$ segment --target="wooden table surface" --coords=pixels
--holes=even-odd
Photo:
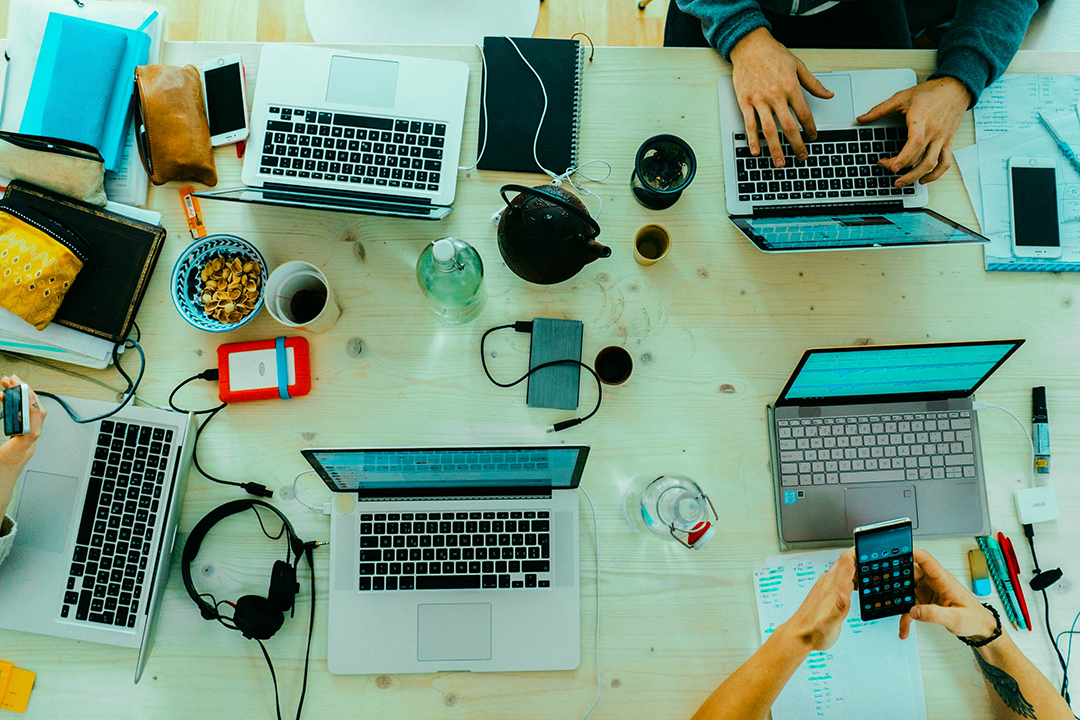
[[[1053,442],[1053,476],[1065,520],[1040,526],[1037,538],[1043,567],[1062,566],[1066,579],[1050,592],[1054,626],[1064,630],[1080,606],[1072,584],[1080,572],[1074,519],[1080,509],[1080,385],[1077,381],[1079,275],[986,273],[979,246],[766,256],[756,250],[727,221],[723,199],[716,80],[731,69],[710,49],[599,48],[584,72],[580,159],[611,162],[611,180],[587,185],[604,198],[601,238],[614,252],[557,287],[528,286],[501,262],[490,217],[500,206],[496,189],[506,181],[541,183],[541,177],[477,171],[461,173],[454,213],[439,223],[203,201],[208,231],[240,234],[262,248],[271,266],[298,258],[322,267],[345,308],[336,328],[311,340],[314,388],[304,399],[230,405],[207,431],[201,448],[205,466],[221,476],[266,483],[303,537],[326,540],[330,523],[281,492],[306,465],[298,451],[305,446],[587,443],[593,448],[582,482],[596,502],[600,535],[602,696],[593,718],[684,718],[760,644],[751,571],[778,547],[764,414],[805,348],[814,346],[1026,337],[1028,342],[981,390],[978,397],[1029,415],[1031,385],[1047,385]],[[160,612],[156,644],[141,685],[131,685],[135,651],[12,632],[0,632],[0,657],[38,673],[27,717],[140,718],[272,717],[274,706],[270,677],[257,645],[200,618],[174,567]],[[543,673],[332,676],[325,670],[328,550],[317,550],[318,598],[306,716],[382,718],[580,718],[595,693],[592,527],[582,504],[582,661],[577,671]],[[626,385],[608,390],[597,418],[554,437],[544,430],[569,412],[526,408],[524,387],[498,390],[482,375],[477,344],[483,329],[536,316],[583,320],[585,360],[608,344],[624,345],[634,357],[634,374]],[[150,364],[139,396],[162,406],[177,382],[215,364],[215,347],[223,342],[271,338],[284,332],[265,311],[244,329],[223,336],[201,333],[182,322],[168,299],[168,271],[189,240],[176,185],[152,189],[149,205],[163,213],[169,237],[138,319]],[[688,474],[711,495],[720,515],[717,538],[700,553],[633,531],[625,520],[620,497],[631,477],[664,473]],[[430,313],[415,283],[414,264],[425,244],[449,234],[472,243],[486,261],[487,308],[465,327],[442,327]],[[280,547],[262,537],[253,518],[240,515],[214,530],[194,566],[198,585],[220,597],[266,591],[269,569]],[[986,717],[989,705],[969,651],[939,628],[922,628],[919,641],[929,718]],[[1024,572],[1032,567],[1010,496],[1027,482],[1028,449],[1014,422],[1000,413],[986,412],[980,418],[992,522],[1015,539]],[[638,206],[628,188],[634,152],[645,137],[672,132],[692,144],[700,163],[697,177],[674,208],[656,213]],[[305,573],[296,615],[267,645],[277,669],[284,711],[291,718],[298,698],[310,598]],[[802,51],[811,70],[912,66],[923,79],[933,67],[933,53],[918,51]],[[476,147],[480,62],[473,47],[411,47],[388,51],[467,61],[472,66],[462,162],[471,162]],[[174,66],[241,51],[253,95],[260,47],[256,44],[168,43],[164,57]],[[193,472],[184,502],[176,559],[188,531],[210,509],[239,495],[235,489],[212,484]],[[638,226],[662,222],[674,238],[669,258],[648,269],[634,263],[630,243]],[[107,400],[109,392],[77,378],[14,361],[5,364],[41,388]],[[964,224],[977,226],[956,169],[931,187],[931,207]],[[527,367],[528,337],[511,333],[490,340],[492,372],[514,378]],[[1080,55],[1019,54],[1010,72],[1080,73]],[[925,543],[965,583],[971,538]],[[1019,644],[1055,682],[1061,681],[1044,632],[1016,632]],[[216,152],[222,188],[239,183],[241,163],[230,146]],[[178,399],[192,407],[214,404],[214,386],[200,382]],[[308,475],[299,481],[301,497],[314,505],[331,499],[316,477]],[[974,142],[969,113],[955,145]],[[583,380],[581,410],[592,406],[594,390]],[[1042,607],[1029,595],[1036,623],[1042,623]],[[119,387],[112,370],[92,374]]]

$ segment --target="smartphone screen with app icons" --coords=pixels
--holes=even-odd
[[[914,564],[912,548],[912,525],[909,518],[894,520],[856,528],[854,534],[856,557],[857,589],[861,619],[865,621],[905,614],[915,603],[914,578]]]

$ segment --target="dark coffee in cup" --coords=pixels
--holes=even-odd
[[[599,352],[594,362],[594,369],[602,382],[611,385],[618,385],[624,383],[632,374],[633,364],[631,356],[627,350],[619,346],[609,346]]]
[[[296,291],[289,302],[289,312],[294,322],[304,324],[314,320],[322,311],[327,301],[327,291],[324,287],[310,289],[302,288]]]

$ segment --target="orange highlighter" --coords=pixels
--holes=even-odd
[[[1003,552],[1012,585],[1015,590],[1024,619],[1028,630],[1032,631],[1032,625],[1027,605],[1024,597],[1019,579],[1019,573],[1020,571],[1015,551],[1010,539],[1000,532],[998,534],[998,540]]]

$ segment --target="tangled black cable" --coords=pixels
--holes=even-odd
[[[243,488],[249,494],[260,497],[272,497],[274,493],[264,485],[259,483],[248,482],[242,483],[223,479],[215,476],[203,469],[198,458],[198,444],[204,430],[217,414],[228,406],[225,401],[214,407],[198,410],[191,410],[177,406],[174,401],[176,394],[189,383],[198,380],[217,381],[220,372],[216,369],[209,369],[185,379],[175,387],[169,395],[168,404],[173,411],[187,414],[200,415],[207,415],[196,430],[192,453],[193,463],[198,472],[211,481],[220,484]]]
[[[56,401],[76,424],[86,424],[106,419],[118,413],[126,407],[135,396],[137,389],[143,378],[146,367],[146,356],[137,339],[128,338],[114,344],[112,351],[112,359],[114,365],[127,384],[123,397],[117,407],[107,412],[91,418],[81,418],[74,411],[62,398],[52,393],[44,391],[37,391],[37,396],[46,397]],[[134,348],[140,356],[140,367],[136,376],[133,380],[120,364],[120,349]]]
[[[1028,584],[1032,589],[1041,593],[1044,601],[1044,615],[1046,631],[1054,649],[1063,673],[1063,677],[1060,694],[1071,707],[1069,690],[1068,663],[1061,651],[1052,630],[1050,620],[1050,608],[1047,588],[1059,580],[1062,575],[1061,570],[1056,568],[1044,572],[1040,568],[1034,544],[1034,530],[1032,524],[1023,525],[1032,556],[1034,568],[1034,576]]]
[[[497,326],[489,329],[483,333],[480,343],[481,360],[483,369],[487,377],[494,385],[504,388],[514,387],[524,381],[537,371],[550,367],[564,365],[575,365],[585,369],[596,379],[597,397],[594,408],[585,416],[555,423],[547,432],[557,432],[581,424],[595,415],[601,406],[602,398],[602,384],[599,377],[593,368],[579,360],[566,359],[551,361],[539,364],[531,369],[519,378],[509,383],[503,383],[495,380],[488,369],[486,362],[485,343],[488,336],[497,330],[513,328],[516,332],[531,333],[533,323],[529,321],[519,321],[514,323]]]

